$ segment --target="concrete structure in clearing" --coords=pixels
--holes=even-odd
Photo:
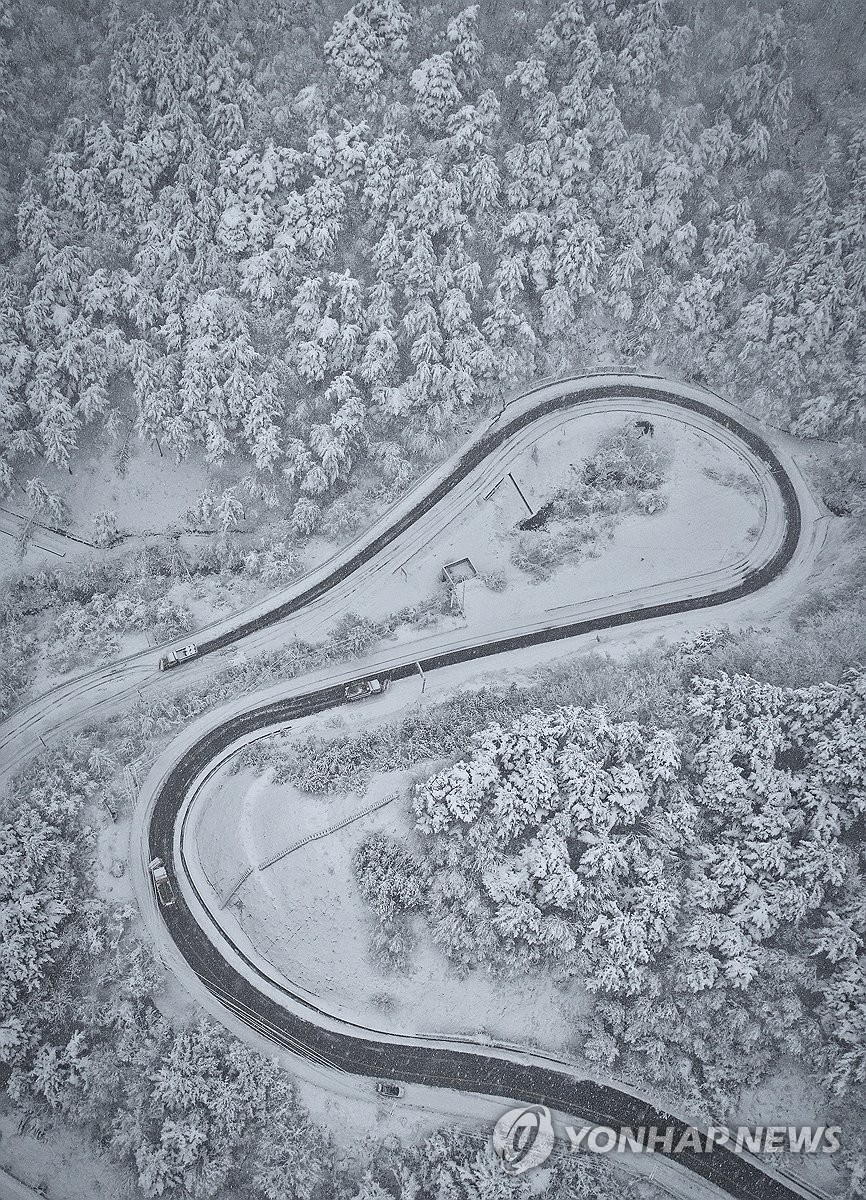
[[[451,587],[455,587],[460,583],[476,578],[478,573],[470,558],[465,557],[445,565],[442,570],[442,575],[444,582],[448,583]]]
[[[448,588],[449,607],[462,615],[464,610],[465,590],[466,582],[476,578],[478,573],[470,558],[465,557],[445,565],[442,571],[442,577]]]

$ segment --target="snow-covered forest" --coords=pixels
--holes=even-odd
[[[373,951],[395,970],[411,961],[413,914],[422,914],[436,943],[465,971],[482,964],[495,974],[518,977],[549,971],[566,990],[573,979],[595,998],[588,1016],[575,1015],[574,1051],[591,1066],[662,1085],[712,1113],[731,1111],[742,1089],[758,1085],[785,1059],[807,1066],[852,1131],[863,1125],[862,1089],[866,1074],[866,921],[863,848],[866,841],[866,677],[854,674],[843,684],[790,689],[724,674],[693,680],[686,723],[676,731],[613,720],[602,707],[528,712],[505,727],[496,723],[474,737],[471,753],[416,786],[413,805],[420,842],[414,847],[378,833],[363,842],[354,861],[360,889],[376,917]],[[846,1149],[856,1188],[863,1167],[853,1140]]]
[[[723,1113],[742,1087],[792,1057],[826,1087],[825,1113],[844,1111],[845,1161],[855,1197],[866,1148],[857,1144],[863,1071],[863,892],[864,702],[862,673],[831,684],[784,686],[718,670],[731,666],[794,682],[835,669],[824,644],[836,646],[838,673],[863,621],[811,603],[797,630],[773,643],[758,635],[704,635],[621,662],[590,658],[541,678],[533,688],[469,691],[442,705],[414,710],[397,725],[366,736],[300,745],[291,773],[308,788],[324,790],[364,767],[405,766],[445,753],[456,761],[420,784],[414,799],[423,848],[370,838],[355,865],[377,926],[376,951],[398,966],[412,955],[411,913],[426,922],[458,965],[495,963],[497,969],[553,972],[563,983],[597,977],[592,1014],[575,1025],[574,1050],[604,1071],[661,1087],[681,1104]],[[159,1013],[166,978],[139,939],[134,906],[109,901],[95,875],[101,808],[107,800],[122,811],[121,763],[148,758],[219,698],[241,694],[290,672],[291,654],[231,666],[196,689],[139,700],[114,721],[82,730],[21,773],[0,804],[0,916],[5,931],[0,954],[0,1067],[22,1128],[36,1134],[58,1126],[79,1128],[119,1164],[143,1196],[212,1197],[245,1194],[256,1200],[422,1200],[528,1197],[534,1185],[503,1178],[471,1136],[439,1134],[417,1146],[390,1141],[349,1162],[305,1112],[285,1074],[213,1025],[177,1023]],[[595,1156],[565,1156],[554,1165],[550,1195],[621,1197],[624,1181]]]
[[[0,1074],[20,1132],[35,1140],[51,1142],[49,1131],[75,1129],[92,1142],[100,1193],[155,1198],[179,1200],[383,1200],[527,1200],[537,1192],[532,1182],[506,1177],[486,1150],[486,1138],[451,1128],[405,1144],[394,1137],[368,1140],[362,1151],[348,1152],[307,1113],[286,1070],[207,1019],[175,1022],[160,1011],[166,974],[136,937],[134,906],[108,903],[96,893],[92,862],[96,840],[92,806],[108,786],[137,720],[125,718],[118,729],[88,729],[21,775],[0,808],[0,923]],[[625,1183],[603,1159],[561,1153],[547,1172],[552,1195],[621,1200]],[[626,1200],[662,1200],[659,1187],[625,1185]],[[160,714],[162,730],[189,720],[190,709]]]
[[[0,403],[0,486],[21,485],[35,509],[51,512],[85,430],[119,438],[129,430],[179,457],[202,451],[210,463],[238,450],[291,489],[295,529],[308,534],[362,459],[380,478],[401,482],[415,460],[435,455],[457,419],[510,386],[553,370],[612,359],[664,364],[721,382],[754,411],[807,434],[856,432],[864,422],[863,320],[866,280],[866,152],[857,103],[857,55],[845,38],[853,19],[844,4],[799,0],[778,10],[607,0],[402,6],[398,0],[362,0],[347,11],[324,2],[201,0],[146,6],[76,0],[50,7],[5,0],[0,10],[3,264]],[[42,459],[58,468],[56,486],[32,481]]]
[[[502,657],[434,694],[422,673],[402,712],[398,677],[387,695],[247,747],[236,764],[312,795],[362,793],[373,774],[401,773],[403,835],[361,833],[346,878],[370,932],[372,970],[407,975],[424,937],[450,972],[552,981],[571,1023],[565,1054],[587,1071],[654,1095],[673,1112],[726,1120],[785,1063],[846,1131],[836,1181],[852,1200],[866,1198],[866,267],[865,18],[855,0],[707,3],[696,0],[358,0],[0,0],[0,506],[22,526],[0,588],[0,720],[21,718],[4,743],[19,764],[0,794],[0,1158],[12,1137],[72,1136],[107,1178],[105,1194],[200,1200],[529,1200],[541,1185],[504,1176],[479,1135],[406,1123],[398,1141],[371,1079],[310,1115],[299,1060],[273,1060],[208,1018],[154,954],[133,884],[135,781],[190,723],[222,704],[316,671],[343,680],[459,621],[436,561],[436,591],[403,594],[388,575],[326,615],[197,663],[200,675],[160,674],[155,643],[188,637],[320,567],[522,384],[619,364],[700,381],[800,440],[773,434],[813,489],[825,547],[781,606],[748,609],[770,625],[641,640],[647,627],[535,671]],[[562,562],[594,559],[617,526],[675,518],[677,456],[661,427],[644,438],[630,411],[626,423],[561,451],[565,465],[496,545],[539,594]],[[122,529],[107,497],[138,448],[177,475],[194,464],[159,528]],[[556,1200],[657,1200],[658,1181],[633,1181],[598,1156],[557,1154],[542,1178]],[[70,529],[72,480],[91,480],[89,454],[106,465],[79,545],[19,571],[35,520],[44,535]],[[72,671],[107,671],[52,695],[37,725],[18,705]],[[376,1133],[362,1142],[337,1124],[366,1103]],[[483,605],[513,585],[482,563],[476,583]],[[508,619],[517,629],[545,618],[521,610]]]

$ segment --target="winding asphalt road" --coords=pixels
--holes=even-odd
[[[539,1061],[518,1061],[481,1046],[454,1047],[372,1036],[361,1028],[336,1021],[309,1001],[275,983],[235,944],[229,962],[200,923],[199,903],[187,904],[191,882],[177,823],[190,789],[220,754],[245,735],[342,704],[342,683],[247,709],[209,730],[179,754],[169,770],[158,773],[149,805],[148,852],[165,860],[179,898],[175,907],[161,910],[169,935],[200,981],[220,1003],[274,1042],[345,1072],[497,1096],[509,1101],[543,1104],[596,1124],[617,1127],[656,1126],[674,1129],[676,1142],[689,1126],[627,1092]],[[469,447],[448,474],[356,553],[292,598],[200,643],[203,657],[302,611],[339,587],[422,519],[504,442],[540,418],[606,400],[635,400],[664,405],[673,414],[696,415],[724,429],[764,465],[778,494],[784,526],[768,558],[739,568],[736,578],[700,593],[542,627],[433,654],[420,662],[426,673],[456,663],[653,618],[726,604],[763,588],[783,573],[799,549],[803,523],[797,489],[774,451],[761,436],[696,388],[689,396],[674,388],[636,377],[598,386],[587,380],[550,396],[542,388],[537,402],[502,421]],[[766,1171],[757,1160],[719,1147],[709,1155],[687,1150],[673,1156],[678,1163],[743,1200],[786,1200],[804,1193]],[[389,665],[392,679],[406,678],[417,671],[417,652]]]
[[[333,572],[286,602],[199,645],[201,655],[224,648],[267,626],[290,617],[331,590],[413,526],[503,443],[542,416],[624,396],[659,402],[709,419],[730,432],[768,467],[782,498],[786,522],[786,537],[774,556],[730,587],[652,607],[625,611],[606,620],[605,628],[662,615],[723,604],[753,592],[775,579],[790,561],[800,539],[801,513],[795,487],[769,445],[756,433],[711,403],[635,383],[626,389],[621,386],[590,387],[549,398],[499,426],[474,444],[460,459],[454,469],[393,524]],[[473,648],[472,653],[455,651],[440,659],[431,659],[430,668],[551,640],[571,637],[595,627],[578,622],[514,638],[495,640]]]

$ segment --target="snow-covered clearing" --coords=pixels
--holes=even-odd
[[[650,515],[624,515],[610,540],[602,539],[584,561],[564,561],[550,579],[537,583],[510,562],[516,523],[529,513],[517,489],[523,492],[534,512],[573,476],[572,468],[591,454],[600,437],[623,424],[622,414],[576,414],[509,457],[507,468],[493,480],[494,494],[471,497],[435,536],[407,547],[407,554],[387,577],[364,589],[362,613],[368,618],[381,619],[396,611],[422,603],[443,590],[441,571],[444,564],[469,556],[479,575],[497,574],[505,580],[505,591],[493,591],[478,578],[458,587],[465,631],[472,634],[505,629],[565,605],[682,579],[726,565],[745,553],[764,522],[763,493],[739,456],[709,434],[671,418],[654,418],[656,435],[672,449],[666,510]]]
[[[47,1136],[37,1137],[19,1131],[20,1113],[5,1099],[0,1110],[0,1171],[7,1171],[25,1187],[50,1200],[110,1200],[129,1195],[127,1173],[106,1156],[100,1155],[94,1145],[72,1128],[55,1124]],[[0,1197],[7,1198],[7,1180],[0,1173]],[[16,1199],[20,1193],[10,1185],[8,1195]]]
[[[418,925],[419,940],[406,976],[384,972],[369,957],[369,925],[352,871],[352,853],[367,833],[381,829],[403,838],[412,831],[404,800],[400,799],[327,836],[311,842],[264,870],[254,870],[232,902],[218,916],[235,941],[239,933],[280,974],[335,1015],[354,1022],[403,1034],[485,1038],[557,1052],[565,1049],[569,1029],[563,1009],[564,994],[545,979],[496,980],[481,970],[461,978]],[[311,798],[289,785],[274,785],[268,773],[257,778],[245,769],[233,775],[230,762],[211,778],[199,797],[195,829],[187,844],[196,851],[213,890],[207,906],[216,912],[224,895],[247,865],[259,864],[306,835],[323,830],[406,786],[411,776],[398,772],[376,775],[364,793]],[[582,1004],[582,993],[574,983],[568,990],[567,1003],[572,1017]],[[544,1030],[543,1040],[536,1041],[532,1030]]]
[[[117,469],[117,445],[107,448],[96,438],[76,452],[72,474],[44,463],[39,473],[49,491],[61,494],[68,508],[70,519],[65,529],[81,541],[45,534],[37,528],[23,560],[19,561],[15,536],[0,536],[0,571],[4,572],[21,566],[29,570],[75,560],[94,551],[84,543],[93,540],[93,516],[106,509],[115,513],[119,532],[135,535],[160,534],[173,527],[180,529],[188,525],[186,514],[208,484],[207,469],[203,460],[188,459],[178,464],[173,455],[160,456],[156,448],[147,448],[135,437],[129,441],[129,458],[122,473]],[[11,513],[30,514],[24,494],[13,493],[3,507]]]

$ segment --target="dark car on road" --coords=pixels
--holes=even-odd
[[[398,1084],[390,1081],[378,1081],[376,1084],[376,1091],[378,1095],[389,1098],[400,1098],[404,1093],[404,1088]]]

